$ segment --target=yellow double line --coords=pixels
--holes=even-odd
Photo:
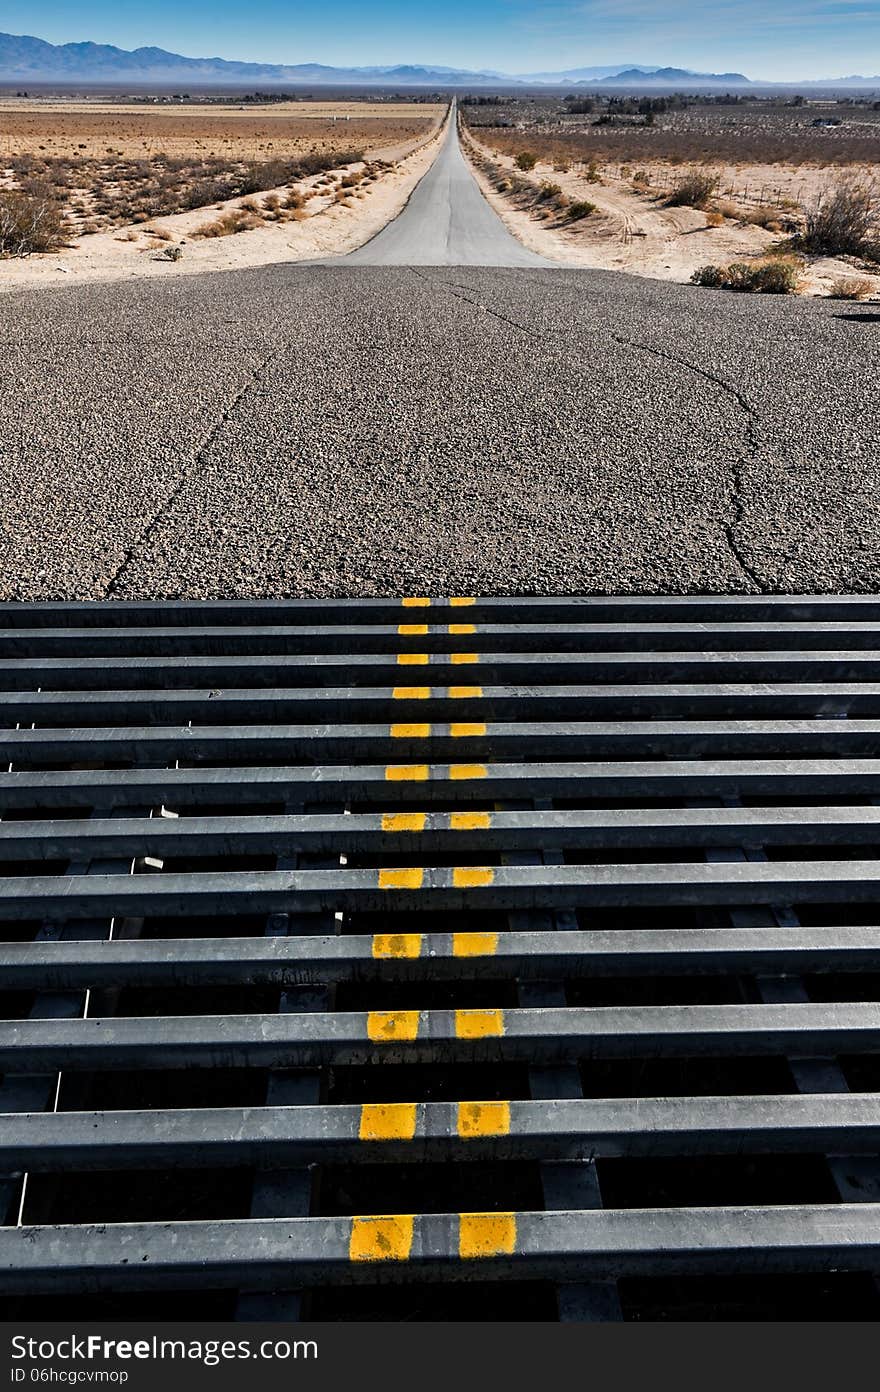
[[[372,1043],[387,1043],[412,1042],[417,1040],[421,1023],[421,1012],[417,1010],[393,1010],[389,1011],[370,1011],[367,1016],[367,1036]],[[457,1009],[453,1012],[454,1020],[454,1034],[457,1039],[468,1040],[505,1036],[505,1013],[503,1009]]]
[[[359,1139],[368,1142],[379,1142],[392,1140],[412,1141],[416,1134],[419,1103],[380,1103],[362,1105],[359,1126]],[[468,1101],[456,1103],[456,1134],[464,1140],[490,1136],[501,1136],[510,1134],[510,1103],[506,1101]]]
[[[353,1217],[349,1245],[349,1257],[352,1262],[406,1261],[410,1259],[413,1244],[416,1215],[402,1215]],[[517,1232],[516,1214],[511,1213],[459,1213],[458,1218],[458,1255],[461,1260],[481,1259],[513,1254],[516,1248]]]

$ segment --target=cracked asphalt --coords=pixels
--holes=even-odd
[[[742,296],[603,272],[447,265],[389,266],[342,262],[173,279],[85,286],[0,296],[0,588],[4,599],[569,592],[876,591],[880,586],[880,512],[878,508],[880,309],[825,301]]]

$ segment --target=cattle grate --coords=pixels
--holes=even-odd
[[[870,596],[411,598],[395,599],[0,605],[0,1201],[0,1295],[5,1318],[180,1316],[214,1318],[599,1320],[878,1317],[880,1254],[880,599]]]

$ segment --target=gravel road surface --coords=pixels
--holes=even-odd
[[[155,280],[0,295],[0,588],[5,599],[406,593],[792,591],[880,589],[880,510],[878,506],[880,309],[825,301],[747,297],[604,272],[463,266],[373,266],[348,261],[324,266],[280,266],[231,274]]]

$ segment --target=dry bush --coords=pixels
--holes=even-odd
[[[741,220],[743,216],[742,210],[735,204],[726,200],[716,200],[714,207],[717,212],[721,214],[723,218],[734,220]]]
[[[838,300],[859,301],[871,296],[874,290],[872,282],[864,278],[850,277],[838,277],[832,283],[830,289],[830,297]]]
[[[22,257],[34,253],[54,251],[63,246],[67,229],[61,208],[48,191],[26,193],[15,190],[0,191],[0,255]]]
[[[791,259],[777,258],[749,263],[733,263],[727,266],[707,265],[697,269],[690,278],[692,284],[711,288],[724,288],[741,293],[780,294],[792,294],[797,292],[801,268],[798,262]]]
[[[168,229],[160,227],[154,227],[145,229],[150,236],[164,242],[169,242],[173,239],[172,234]]]
[[[718,209],[711,209],[706,212],[706,225],[710,228],[716,228],[724,224],[724,216]]]
[[[693,284],[708,288],[721,288],[727,285],[727,268],[719,265],[709,264],[698,268],[694,271],[690,279]]]
[[[761,206],[757,208],[740,213],[740,220],[746,224],[759,227],[772,232],[777,233],[783,230],[783,215],[780,207]]]
[[[202,238],[216,238],[248,231],[263,225],[262,217],[248,210],[237,208],[229,211],[213,222],[205,224],[194,230],[192,236]]]
[[[684,177],[673,189],[665,201],[669,207],[685,206],[701,209],[705,207],[716,190],[720,181],[718,175],[698,171],[694,171]]]
[[[588,201],[577,201],[571,203],[567,210],[567,217],[569,221],[577,221],[589,216],[596,211],[596,206]]]
[[[515,158],[515,164],[517,168],[525,172],[532,170],[537,163],[537,156],[529,151],[520,151]]]
[[[805,229],[798,242],[803,249],[817,254],[871,256],[880,259],[880,196],[876,185],[859,183],[852,179],[844,179],[823,194],[806,212]]]

